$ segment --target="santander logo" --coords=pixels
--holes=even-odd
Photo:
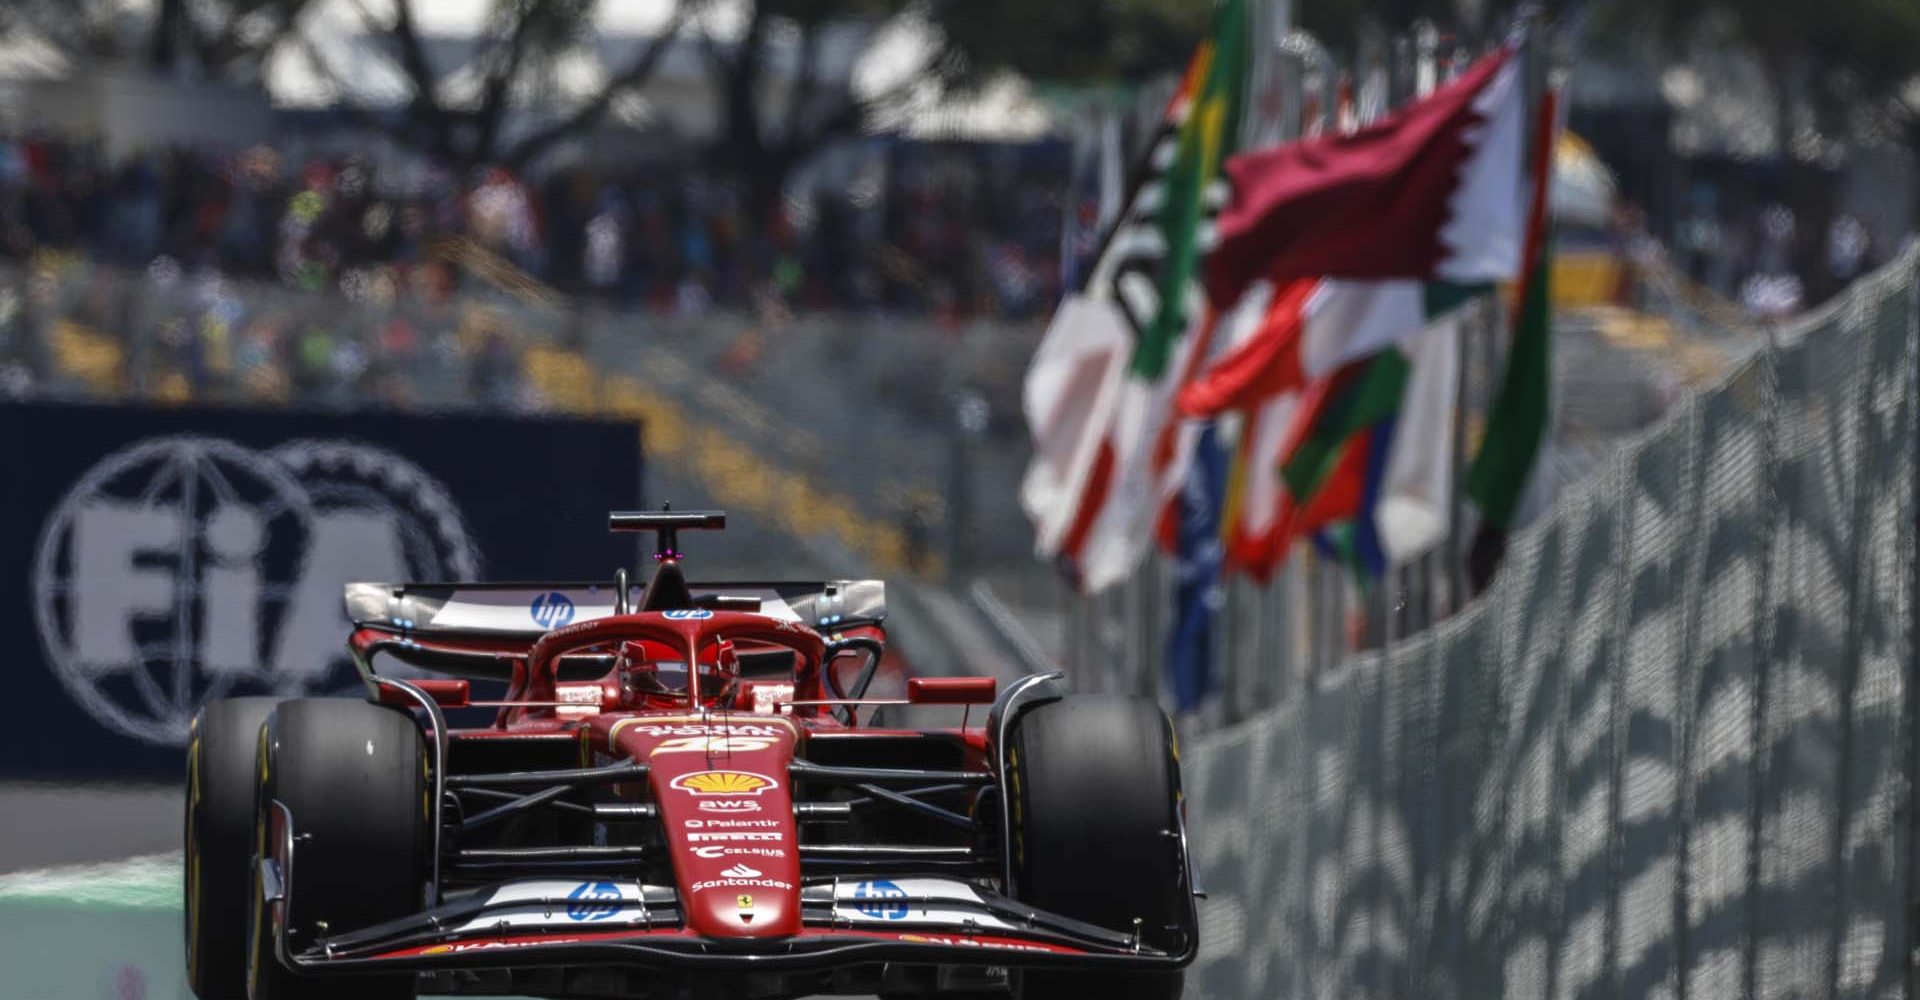
[[[738,863],[720,872],[722,876],[727,878],[744,879],[758,878],[762,877],[763,873],[744,864]]]

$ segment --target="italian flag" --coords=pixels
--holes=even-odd
[[[1206,354],[1215,322],[1199,286],[1200,264],[1211,234],[1211,218],[1222,199],[1217,184],[1237,133],[1248,57],[1245,0],[1227,0],[1216,7],[1210,38],[1200,46],[1166,115],[1148,167],[1083,287],[1067,297],[1057,311],[1029,369],[1022,398],[1036,454],[1022,483],[1022,505],[1035,527],[1037,554],[1066,564],[1085,592],[1096,592],[1126,578],[1152,543],[1155,523],[1184,480],[1198,428],[1177,418],[1173,398]]]

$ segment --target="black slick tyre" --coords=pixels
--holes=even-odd
[[[269,812],[278,802],[288,808],[296,841],[287,892],[289,952],[297,953],[316,944],[323,926],[334,935],[419,912],[429,868],[431,810],[424,741],[417,723],[404,712],[346,699],[305,699],[281,703],[265,724],[259,749],[256,848],[265,857]],[[253,1000],[412,1000],[414,975],[302,977],[278,962],[257,878],[252,889],[249,971]]]
[[[277,702],[274,698],[238,698],[208,702],[195,717],[189,734],[184,836],[185,959],[189,986],[198,1000],[246,1000],[247,898],[252,882],[256,751],[261,727]]]
[[[1190,907],[1178,840],[1179,776],[1171,726],[1157,705],[1143,699],[1087,694],[1037,706],[1017,719],[1009,738],[1007,768],[1012,832],[1013,894],[1036,907],[1127,934],[1138,928],[1145,946],[1176,952],[1185,947]],[[1183,990],[1183,973],[1091,973],[1027,970],[1015,974],[1015,995],[1022,1000],[1069,1000],[1091,996],[1111,1000],[1178,1000]]]

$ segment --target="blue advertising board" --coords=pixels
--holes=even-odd
[[[0,618],[11,646],[4,690],[9,723],[0,727],[0,776],[177,780],[188,726],[204,699],[241,695],[303,696],[355,690],[341,586],[350,581],[609,579],[636,555],[633,538],[606,533],[606,513],[640,501],[641,449],[637,424],[582,419],[14,403],[0,405]],[[531,620],[557,610],[530,606]]]

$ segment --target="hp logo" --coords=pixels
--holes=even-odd
[[[908,916],[909,908],[905,900],[906,892],[895,883],[886,880],[862,881],[854,888],[855,909],[864,916],[875,919],[900,920]]]
[[[574,921],[596,921],[612,916],[621,910],[623,895],[617,886],[608,882],[583,882],[568,894],[567,916]]]
[[[531,603],[530,614],[533,621],[544,629],[552,629],[565,626],[572,622],[576,613],[576,607],[572,600],[560,592],[550,592],[537,596]]]

